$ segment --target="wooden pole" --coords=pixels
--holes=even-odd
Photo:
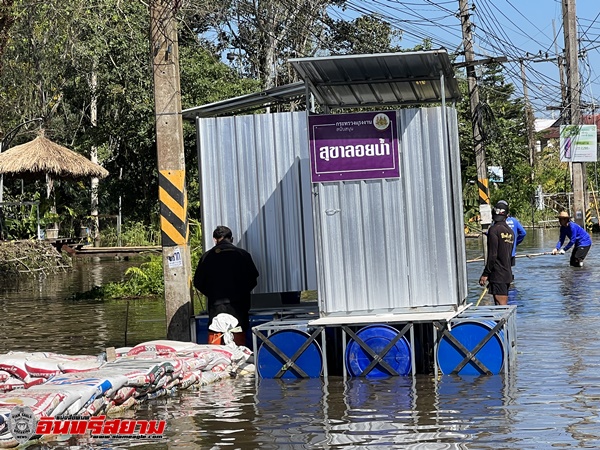
[[[185,168],[182,118],[177,36],[175,17],[175,1],[163,0],[152,0],[150,5],[151,17],[151,48],[153,59],[156,137],[159,177],[159,196],[161,211],[161,230],[167,328],[167,338],[172,340],[187,341],[191,339],[190,321],[193,313],[191,292],[192,286],[192,279],[187,210],[187,195],[185,185]]]
[[[470,14],[468,6],[468,0],[459,0],[460,11],[467,78],[469,93],[472,120],[473,142],[476,160],[479,196],[480,221],[483,233],[487,230],[492,221],[487,172],[486,154],[480,127],[480,123],[478,119],[480,106],[479,93],[474,63],[474,57],[472,31],[472,26],[470,20]],[[484,235],[482,234],[484,254],[484,258],[487,259],[487,242]]]
[[[562,0],[562,6],[564,33],[567,74],[567,104],[565,110],[569,112],[569,123],[577,126],[581,125],[580,94],[581,87],[578,67],[578,57],[579,49],[577,35],[576,12],[576,0]],[[580,226],[585,227],[585,211],[587,210],[586,199],[586,190],[585,163],[573,161],[572,166],[572,175],[574,220]]]

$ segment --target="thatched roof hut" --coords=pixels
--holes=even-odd
[[[39,136],[33,140],[24,144],[16,146],[0,154],[0,174],[20,178],[44,178],[78,180],[96,177],[105,178],[109,174],[107,170],[83,156],[46,138],[42,131]]]

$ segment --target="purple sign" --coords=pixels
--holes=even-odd
[[[308,124],[311,165],[311,179],[313,183],[333,181],[387,178],[398,178],[400,174],[399,166],[396,115],[395,111],[332,115],[317,115],[309,116]]]

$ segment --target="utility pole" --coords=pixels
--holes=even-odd
[[[161,212],[161,230],[167,328],[167,339],[185,341],[191,341],[191,330],[190,323],[193,312],[191,291],[192,283],[187,208],[187,195],[185,185],[185,168],[179,67],[177,33],[175,15],[177,0],[152,0],[150,4],[151,22],[151,47],[153,62],[156,133],[159,177],[159,197]]]
[[[567,102],[565,112],[569,112],[569,120],[566,122],[577,126],[581,125],[580,95],[580,81],[578,69],[578,46],[576,16],[576,0],[562,0],[563,26],[564,30],[566,69],[567,67]],[[574,200],[573,202],[575,223],[585,228],[586,195],[585,163],[581,162],[572,162],[572,181]]]
[[[529,102],[527,83],[524,65],[524,60],[520,59],[521,74],[525,104],[525,109],[526,127],[528,143],[530,165],[532,170],[531,175],[531,181],[534,181],[535,157],[534,127],[534,116],[530,101]]]
[[[485,150],[479,122],[479,94],[477,81],[474,64],[474,57],[472,33],[472,26],[470,20],[470,14],[468,4],[468,0],[459,0],[460,14],[465,55],[466,70],[470,101],[471,114],[472,118],[473,142],[476,159],[479,197],[480,222],[484,233],[488,228],[492,221],[491,209],[489,195],[489,189],[487,167]],[[483,238],[484,259],[487,260],[487,242]]]
[[[555,20],[552,21],[555,47],[555,52],[557,55],[557,61],[559,72],[559,76],[561,92],[561,107],[560,112],[561,116],[564,112],[564,109],[566,105],[566,87],[564,69],[564,57],[558,51],[558,36],[556,31]]]

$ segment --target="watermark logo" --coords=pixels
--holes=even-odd
[[[62,415],[54,417],[41,417],[38,421],[30,407],[17,406],[12,409],[7,421],[8,428],[13,437],[19,444],[23,444],[31,439],[35,435],[61,435],[80,436],[85,435],[92,438],[117,439],[162,439],[166,426],[166,420],[145,420],[109,419],[105,416],[92,416]]]
[[[162,420],[149,420],[107,419],[106,416],[95,416],[91,417],[83,416],[68,416],[47,417],[40,418],[35,429],[35,433],[41,435],[47,434],[58,435],[88,435],[93,438],[123,438],[146,439],[157,439],[162,438],[166,425],[166,421]]]
[[[21,444],[25,443],[34,435],[36,428],[36,418],[31,408],[27,406],[24,407],[16,406],[11,411],[8,421],[9,430],[15,440]]]

